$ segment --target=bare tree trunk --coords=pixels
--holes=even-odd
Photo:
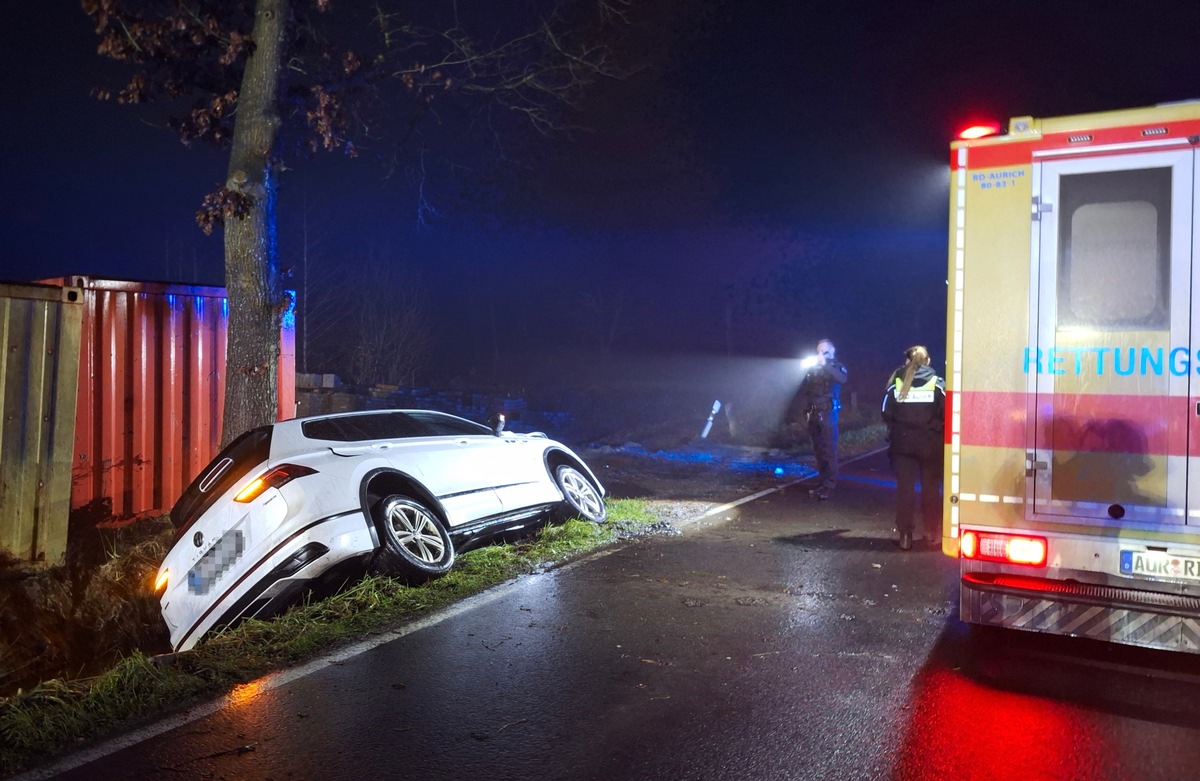
[[[225,222],[225,254],[229,317],[222,444],[227,444],[247,429],[273,422],[277,416],[277,368],[280,349],[279,338],[284,296],[279,276],[275,228],[276,181],[274,167],[274,153],[280,122],[276,107],[282,40],[289,0],[257,0],[253,34],[255,47],[246,65],[241,87],[226,186],[249,200],[246,215],[228,217]]]

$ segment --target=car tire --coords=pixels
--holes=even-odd
[[[559,465],[554,472],[555,480],[565,499],[564,509],[568,516],[577,516],[596,523],[603,523],[607,517],[607,510],[603,497],[590,480],[578,470],[569,465]]]
[[[455,551],[445,526],[434,512],[422,503],[408,496],[396,494],[389,496],[378,502],[375,520],[382,544],[376,555],[375,570],[403,579],[409,583],[423,582],[446,573],[454,563]]]

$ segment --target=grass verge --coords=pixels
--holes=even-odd
[[[886,446],[886,426],[880,422],[840,432],[839,440],[839,455],[842,460],[874,451]]]
[[[198,699],[216,697],[247,681],[306,660],[402,620],[425,614],[523,574],[564,562],[615,541],[643,534],[660,522],[647,501],[631,499],[609,501],[609,522],[599,525],[577,519],[545,527],[529,541],[484,547],[462,554],[449,574],[420,586],[407,586],[384,576],[368,576],[330,598],[295,607],[283,615],[267,621],[251,620],[213,637],[167,664],[135,652],[101,675],[80,681],[51,680],[0,701],[0,773],[7,775],[24,770],[59,753],[139,725]]]

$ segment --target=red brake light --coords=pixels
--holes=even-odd
[[[235,501],[242,503],[251,502],[268,488],[278,488],[296,478],[317,473],[314,469],[298,465],[284,464],[254,479],[248,484],[234,497]]]
[[[1045,538],[1022,535],[1003,534],[971,531],[964,531],[960,539],[960,556],[964,558],[1040,567],[1045,565],[1048,555],[1048,545]]]
[[[962,130],[958,135],[959,139],[966,140],[972,140],[1000,134],[1001,128],[999,124],[991,122],[972,125]]]
[[[962,558],[972,559],[976,557],[978,550],[978,535],[972,531],[967,531],[962,534],[960,541],[960,554]]]

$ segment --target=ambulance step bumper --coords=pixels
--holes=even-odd
[[[1084,584],[1005,574],[969,572],[962,574],[960,612],[962,620],[974,623],[1088,638],[1141,646],[1200,653],[1200,597],[1168,594],[1125,588]]]

